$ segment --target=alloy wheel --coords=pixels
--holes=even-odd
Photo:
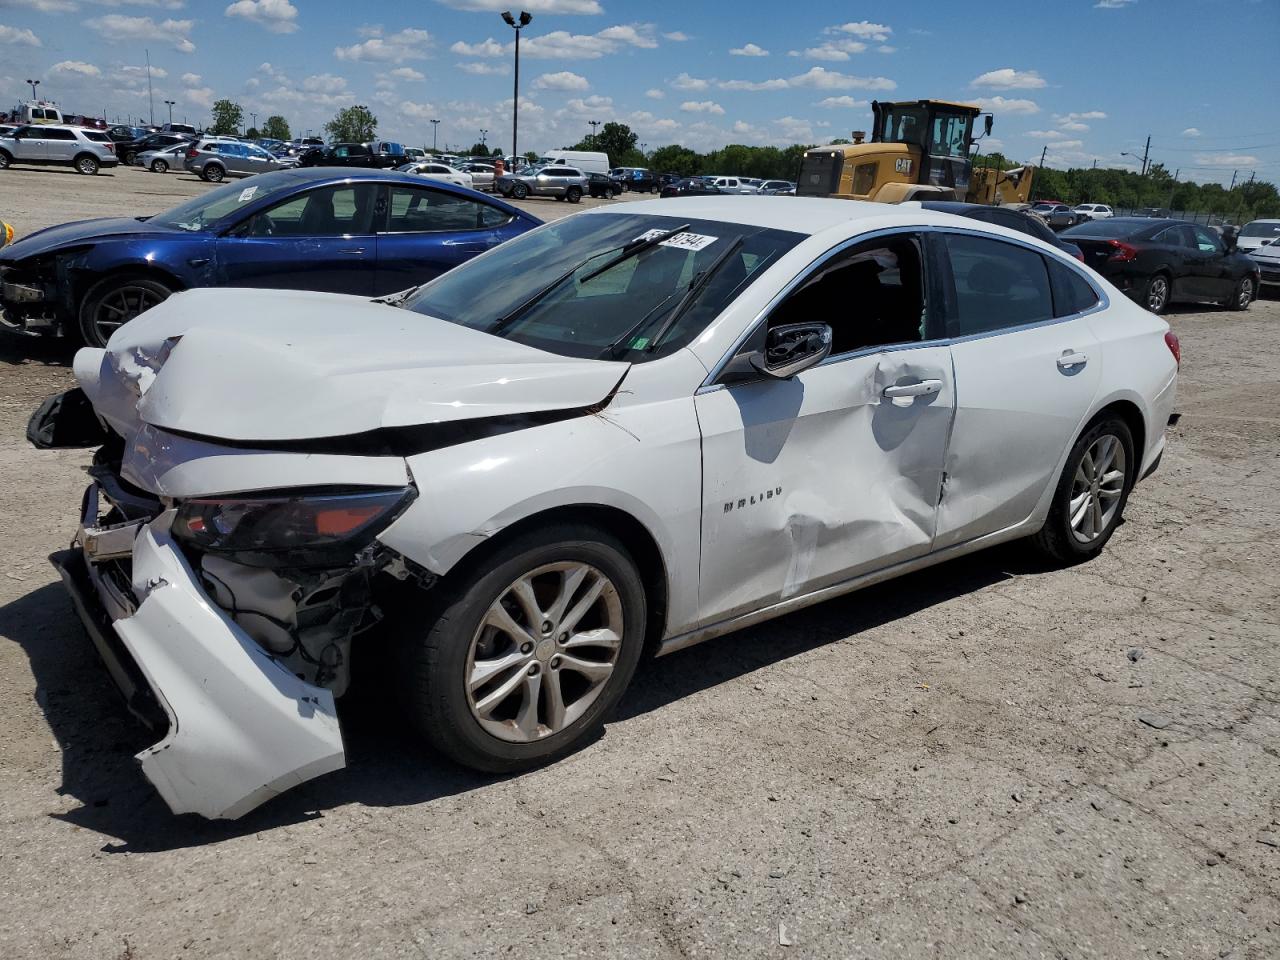
[[[1249,278],[1243,278],[1240,283],[1237,298],[1237,306],[1243,310],[1252,302],[1253,296],[1253,281]]]
[[[1099,437],[1086,451],[1077,467],[1073,480],[1068,511],[1069,521],[1073,535],[1079,543],[1088,544],[1098,539],[1109,528],[1120,506],[1126,483],[1126,457],[1124,445],[1116,435],[1107,433]]]
[[[115,330],[165,299],[150,288],[129,284],[125,284],[110,292],[98,302],[93,319],[94,329],[98,336],[99,342],[105,344]]]
[[[84,175],[92,175],[97,173],[98,165],[96,161],[90,158],[86,157],[78,161],[77,166],[78,171]]]
[[[1168,297],[1168,280],[1162,276],[1156,276],[1150,282],[1147,294],[1147,305],[1149,310],[1154,313],[1158,313],[1165,307]]]
[[[620,594],[611,580],[597,568],[583,562],[559,562],[539,566],[508,585],[491,604],[473,637],[466,663],[467,701],[474,718],[484,731],[502,740],[522,743],[535,741],[563,731],[577,721],[600,696],[613,673],[623,641],[623,615]]]

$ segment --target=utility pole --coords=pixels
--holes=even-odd
[[[433,153],[437,151],[437,140],[438,126],[441,121],[438,119],[434,119],[430,121],[433,127]]]
[[[1172,183],[1170,188],[1169,199],[1167,206],[1172,211],[1173,202],[1173,198],[1181,168],[1176,168]]]
[[[1039,164],[1039,168],[1043,169],[1045,161],[1047,154],[1047,146],[1046,144],[1042,150],[1042,154],[1041,159]]]
[[[150,124],[154,126],[154,102],[152,85],[151,68],[149,56],[149,49],[145,50],[149,102]]]
[[[1234,185],[1236,181],[1238,170],[1234,170],[1233,174],[1229,188],[1228,187],[1229,192],[1234,189]]]
[[[1144,148],[1144,153],[1142,159],[1142,175],[1146,176],[1148,169],[1148,162],[1149,150],[1151,139],[1150,134],[1146,140],[1146,144]]]

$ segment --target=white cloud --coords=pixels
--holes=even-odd
[[[860,101],[848,95],[826,97],[815,105],[827,109],[850,109],[854,108],[865,107],[869,105],[869,101]]]
[[[417,102],[405,99],[399,102],[398,111],[402,116],[421,121],[428,121],[437,118],[438,111],[434,105]]]
[[[77,9],[77,4],[72,0],[8,0],[8,2],[0,3],[0,6],[23,7],[46,13],[70,12]]]
[[[791,85],[788,80],[780,78],[770,79],[771,80],[759,81],[731,80],[717,82],[717,87],[724,90],[743,91],[756,91],[786,89]]]
[[[398,79],[410,81],[420,81],[425,79],[425,74],[411,67],[399,67],[390,71],[389,76]]]
[[[591,35],[570,33],[562,30],[524,39],[521,46],[522,56],[541,59],[596,59],[628,46],[648,49],[658,46],[651,24],[614,25]],[[455,42],[450,49],[457,55],[491,58],[510,55],[514,46],[513,42],[499,43],[491,37],[480,43],[472,44],[462,41]]]
[[[665,98],[665,94],[662,90],[655,88],[651,88],[646,91],[645,96],[650,99],[657,100],[661,100]]]
[[[141,65],[122,65],[113,68],[110,72],[114,75],[132,81],[141,82],[146,80],[148,73],[148,67]],[[151,79],[162,79],[168,77],[168,72],[164,68],[153,65],[150,69]],[[57,69],[60,64],[52,69]]]
[[[736,56],[755,57],[768,57],[769,51],[752,42],[748,42],[741,47],[730,49],[729,53]]]
[[[596,112],[612,110],[614,106],[613,98],[597,95],[593,95],[585,98],[574,98],[567,101],[565,109],[561,114],[576,116]],[[525,109],[524,100],[521,101],[521,110]]]
[[[690,76],[688,73],[683,72],[670,82],[670,86],[675,89],[682,90],[707,90],[710,84],[707,80]]]
[[[1202,135],[1200,130],[1194,127],[1190,127],[1183,130],[1181,134],[1182,137],[1196,138]]]
[[[1216,167],[1244,167],[1253,166],[1259,164],[1259,158],[1254,155],[1231,153],[1215,153],[1195,154],[1194,159],[1197,166]]]
[[[822,90],[864,89],[871,90],[893,90],[897,86],[895,82],[883,77],[863,77],[848,75],[816,66],[805,73],[791,78],[787,81],[791,87],[811,87]]]
[[[158,22],[150,17],[135,17],[118,14],[109,14],[86,21],[86,25],[110,42],[156,42],[172,44],[179,52],[192,53],[196,48],[190,37],[194,22],[190,20],[180,20],[168,19]]]
[[[877,52],[884,54],[891,54],[897,52],[898,48],[890,45],[882,45],[877,48]]]
[[[43,46],[40,40],[30,29],[11,27],[0,23],[0,43],[36,47]]]
[[[880,24],[872,23],[864,20],[826,28],[823,33],[832,34],[842,33],[877,42],[885,42],[893,31],[890,27]]]
[[[389,62],[400,63],[406,60],[426,58],[426,49],[431,39],[428,31],[414,28],[407,28],[392,34],[384,34],[381,27],[365,27],[360,30],[369,39],[346,47],[335,47],[334,54],[341,61]]]
[[[534,83],[535,88],[560,91],[583,91],[589,89],[590,85],[586,78],[582,76],[569,71],[544,74],[538,77]]]
[[[663,33],[663,38],[672,42],[685,42],[691,39],[690,37],[682,31],[672,31],[674,32]]]
[[[595,36],[601,39],[617,42],[642,48],[656,48],[658,44],[653,35],[653,28],[651,24],[632,24],[613,26],[601,31]]]
[[[864,52],[867,48],[867,44],[856,40],[838,39],[831,41],[827,41],[816,47],[808,48],[802,51],[789,51],[789,55],[825,61],[846,61],[850,59],[850,55]]]
[[[1026,132],[1026,136],[1031,138],[1054,141],[1065,139],[1066,135],[1057,130],[1032,130]]]
[[[103,73],[97,66],[81,61],[66,60],[55,64],[50,69],[50,74],[75,75],[86,77],[100,77]]]
[[[1035,70],[1025,71],[1020,71],[1007,67],[986,72],[971,81],[970,87],[985,87],[995,89],[1038,89],[1047,86],[1046,82]]]
[[[723,107],[713,101],[708,100],[704,101],[687,101],[681,104],[680,109],[685,112],[692,113],[702,113],[716,115],[724,115],[725,111]]]
[[[531,13],[554,14],[580,14],[587,15],[602,14],[603,10],[598,0],[523,0],[518,5],[520,10],[526,10]],[[485,12],[499,12],[515,8],[509,0],[437,0],[443,4],[458,10]]]
[[[461,56],[488,57],[495,57],[506,56],[508,52],[504,45],[490,37],[479,43],[471,44],[461,41],[456,42],[450,47],[450,51]]]
[[[1050,144],[1053,151],[1057,151],[1077,149],[1083,147],[1083,142],[1078,139],[1067,139],[1065,140],[1056,140]]]
[[[1084,132],[1090,129],[1089,125],[1076,121],[1062,121],[1060,125],[1062,129],[1074,132]]]
[[[181,77],[181,81],[184,86],[192,87],[199,86],[202,82],[202,77],[198,74],[189,72],[183,74]]]
[[[1010,99],[998,95],[987,98],[975,98],[974,103],[985,110],[989,110],[995,113],[1018,114],[1031,114],[1038,113],[1040,108],[1034,101],[1027,99]]]
[[[1136,0],[1099,0],[1093,6],[1098,9],[1122,9],[1136,2]]]
[[[225,17],[242,18],[258,24],[271,32],[283,34],[294,32],[300,28],[297,23],[298,9],[288,0],[237,0],[226,7]]]
[[[347,78],[332,74],[324,73],[309,76],[302,81],[301,87],[303,91],[328,95],[343,94],[347,91]]]
[[[491,64],[480,61],[469,61],[458,64],[458,68],[464,72],[473,75],[507,75],[510,71],[510,66],[506,64]]]
[[[208,87],[193,87],[185,90],[183,94],[184,98],[190,103],[207,109],[211,107],[214,100],[214,92],[212,88]]]

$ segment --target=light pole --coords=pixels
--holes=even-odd
[[[518,113],[519,91],[519,49],[521,29],[529,24],[533,15],[522,10],[517,20],[508,10],[501,14],[503,20],[515,30],[514,65],[513,110],[512,159],[513,169],[518,160]]]
[[[38,100],[36,89],[41,82],[40,80],[31,80],[29,79],[24,81],[31,85],[32,91],[32,100]]]
[[[591,141],[593,148],[597,146],[597,128],[601,125],[600,121],[591,120],[586,122],[591,126],[593,131]]]
[[[172,125],[173,119],[173,106],[176,105],[176,101],[165,99],[167,100],[162,101],[168,106],[169,120],[170,125]]]
[[[438,119],[434,119],[430,121],[433,127],[433,153],[438,152],[437,147],[437,141],[438,125],[442,122]]]
[[[488,130],[483,128],[479,130],[480,136],[480,141],[482,145],[487,148],[487,138]]]
[[[257,114],[251,111],[250,115],[252,120],[252,125],[253,129],[257,130],[257,122],[256,120]]]

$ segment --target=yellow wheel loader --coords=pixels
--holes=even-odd
[[[865,132],[854,131],[854,143],[812,148],[804,154],[796,192],[798,196],[817,196],[896,203],[912,200],[957,200],[989,204],[1028,203],[1035,171],[1032,165],[1003,171],[992,168],[973,169],[974,124],[979,116],[985,117],[983,137],[991,132],[992,115],[973,105],[935,100],[898,102],[872,102],[874,129],[868,143]]]

